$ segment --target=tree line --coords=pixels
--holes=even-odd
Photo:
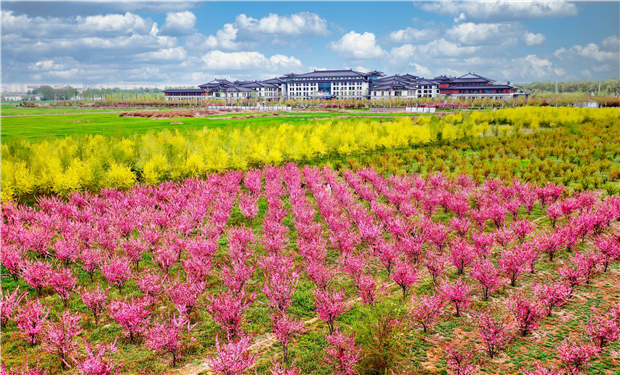
[[[56,89],[48,85],[44,85],[34,89],[32,91],[28,91],[27,95],[41,96],[43,100],[69,100],[73,98],[78,94],[78,90],[70,86],[66,86],[61,88]]]
[[[549,81],[545,82],[535,82],[522,84],[518,84],[524,89],[525,92],[532,93],[556,93],[556,83],[557,85],[557,93],[579,93],[599,95],[615,95],[620,92],[620,79],[616,78],[611,78],[603,81],[584,81],[562,82]],[[599,91],[599,83],[600,85],[600,94]]]

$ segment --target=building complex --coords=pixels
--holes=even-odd
[[[470,72],[460,77],[440,76],[430,79],[409,74],[386,76],[382,72],[376,71],[365,73],[352,70],[316,70],[312,72],[299,74],[293,73],[271,79],[260,81],[231,81],[224,79],[216,79],[208,83],[199,85],[197,89],[169,89],[164,91],[167,100],[189,100],[228,99],[233,100],[255,98],[267,100],[296,99],[369,99],[373,100],[435,98],[439,95],[449,98],[481,98],[506,99],[525,94],[516,86],[495,84],[495,81]]]

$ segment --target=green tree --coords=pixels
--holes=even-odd
[[[47,85],[43,85],[45,86],[41,86],[38,90],[38,93],[42,96],[43,100],[50,100],[54,99],[54,97],[55,91],[53,87]]]

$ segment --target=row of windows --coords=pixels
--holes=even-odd
[[[405,96],[403,95],[411,96],[415,95],[416,92],[414,91],[394,91],[394,96]],[[390,96],[392,95],[388,92],[384,91],[375,91],[374,93],[373,91],[373,96]]]
[[[307,80],[347,80],[362,79],[359,77],[323,77],[319,78],[294,78],[292,79],[293,81],[302,80],[306,81]]]
[[[348,91],[360,90],[360,88],[358,87],[334,87],[333,90],[336,91],[343,91],[350,90]],[[295,92],[304,91],[308,91],[308,88],[290,88],[292,89],[288,91]],[[310,90],[313,91],[315,90]]]
[[[363,82],[333,82],[332,85],[336,86],[353,85],[358,86],[362,86]],[[311,86],[316,87],[317,84],[311,83],[291,83],[293,84],[289,84],[289,86],[294,87],[302,87]]]
[[[167,93],[164,95],[169,96],[198,96],[205,95],[205,93],[200,93],[201,92],[197,93]]]
[[[368,81],[358,80],[341,80],[333,81],[329,80],[326,82],[305,82],[309,80],[305,79],[304,78],[303,82],[294,82],[288,81],[285,83],[289,86],[306,85],[313,85],[329,83],[334,84],[368,84]]]
[[[507,90],[500,90],[490,89],[487,89],[483,90],[459,90],[460,95],[461,94],[466,93],[506,93],[509,91]]]
[[[346,92],[334,93],[334,95],[343,96],[348,96],[346,95],[353,96],[361,96],[363,92],[359,91],[353,91],[351,92]],[[294,92],[290,93],[290,96],[310,96],[310,93],[306,92]]]

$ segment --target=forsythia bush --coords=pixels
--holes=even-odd
[[[244,170],[257,165],[268,164],[278,165],[287,161],[302,162],[328,156],[346,156],[378,150],[390,150],[442,140],[453,140],[487,134],[493,125],[497,128],[494,132],[509,132],[512,124],[528,127],[552,126],[589,121],[617,121],[620,111],[616,109],[526,107],[514,109],[452,114],[441,119],[434,117],[400,118],[392,120],[359,119],[342,121],[313,121],[293,125],[285,123],[272,125],[220,128],[206,128],[184,132],[166,130],[118,139],[97,135],[78,138],[70,137],[33,143],[27,141],[3,142],[2,150],[1,199],[6,200],[32,194],[49,193],[64,195],[72,191],[89,190],[112,187],[129,188],[137,181],[154,184],[167,180],[176,180],[209,172],[231,169]]]
[[[405,117],[392,121],[369,120],[309,122],[302,125],[281,124],[257,127],[205,128],[184,133],[167,130],[122,138],[109,138],[98,135],[79,138],[71,137],[34,143],[24,141],[4,143],[2,147],[2,201],[31,194],[50,193],[65,195],[72,191],[115,187],[127,189],[137,181],[154,184],[167,180],[176,180],[209,172],[230,169],[247,169],[253,166],[265,164],[281,164],[286,161],[305,161],[329,155],[348,155],[381,149],[387,150],[431,142],[445,132],[444,139],[452,139],[465,135],[481,135],[481,128],[458,129],[464,124],[449,124],[422,117],[419,122]]]
[[[620,116],[620,111],[616,108],[595,109],[587,108],[555,107],[522,107],[518,108],[512,108],[494,111],[475,112],[469,116],[469,120],[477,123],[485,121],[491,123],[521,125],[536,128],[540,126],[546,127],[550,127],[572,123],[577,123],[603,121],[609,122],[614,119],[617,121]]]

